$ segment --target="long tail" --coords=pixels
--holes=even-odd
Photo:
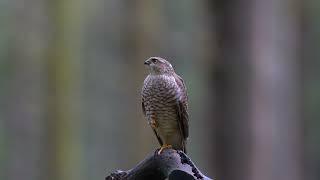
[[[186,147],[187,141],[188,140],[183,140],[182,145],[182,150],[186,155],[187,153]]]

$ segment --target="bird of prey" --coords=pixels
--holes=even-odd
[[[165,59],[158,57],[151,57],[143,63],[148,66],[150,73],[145,79],[142,90],[142,110],[149,124],[153,130],[161,146],[158,152],[159,155],[166,148],[172,148],[176,150],[181,150],[186,153],[186,141],[189,134],[187,105],[187,94],[185,85],[183,79],[175,73],[171,64]]]

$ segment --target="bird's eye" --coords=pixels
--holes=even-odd
[[[150,60],[154,63],[158,62],[157,61],[157,59],[153,58]]]

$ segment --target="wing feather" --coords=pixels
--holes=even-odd
[[[188,100],[187,91],[184,82],[182,78],[176,74],[174,75],[175,79],[175,80],[178,85],[180,89],[180,97],[177,104],[178,116],[178,122],[182,136],[184,140],[183,144],[184,146],[184,151],[186,151],[185,148],[186,141],[189,135],[189,127],[188,123],[189,119],[188,110]]]

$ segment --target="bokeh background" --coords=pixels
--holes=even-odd
[[[147,71],[142,62],[151,56],[160,56],[169,60],[185,81],[189,91],[190,135],[188,146],[189,155],[204,174],[217,179],[227,180],[320,180],[320,20],[320,0],[165,0],[161,1],[139,0],[0,0],[0,180],[75,180],[102,179],[116,169],[129,169],[158,147],[157,141],[141,112],[140,90]]]

